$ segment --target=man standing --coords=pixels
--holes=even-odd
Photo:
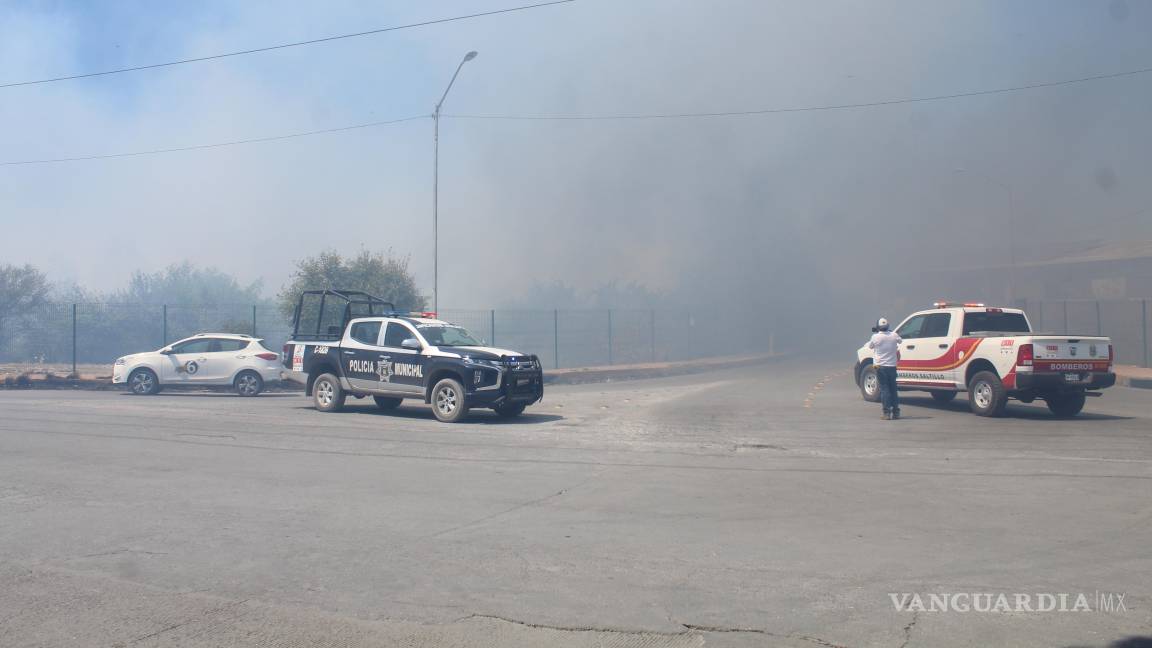
[[[883,411],[882,420],[889,420],[898,419],[900,415],[899,403],[897,391],[897,368],[899,357],[899,345],[902,341],[899,335],[889,330],[889,323],[887,319],[879,318],[874,333],[868,344],[868,348],[873,350],[873,363],[876,367]]]

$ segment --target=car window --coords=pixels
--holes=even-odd
[[[897,329],[897,334],[903,339],[912,339],[922,337],[922,328],[925,322],[927,315],[917,315],[908,320]]]
[[[353,340],[366,344],[373,345],[378,344],[381,322],[377,321],[371,321],[369,322],[358,322],[353,324],[350,331],[350,335]]]
[[[226,339],[218,339],[219,348],[213,347],[213,351],[226,352],[232,352],[239,351],[248,347],[250,341],[246,340]]]
[[[409,328],[402,324],[395,322],[390,322],[387,327],[385,336],[384,345],[390,347],[401,347],[404,340],[418,337]]]
[[[963,334],[966,335],[980,331],[1010,333],[1028,333],[1030,330],[1025,316],[1020,313],[988,312],[969,312],[964,315]]]
[[[935,313],[926,316],[925,321],[922,327],[920,337],[946,337],[949,333],[951,317],[951,313]]]
[[[209,352],[213,340],[207,339],[197,339],[177,344],[173,346],[173,353],[181,354],[186,353],[205,353]]]

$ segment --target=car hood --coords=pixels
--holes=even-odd
[[[441,347],[444,349],[460,354],[482,359],[497,360],[503,356],[512,357],[517,357],[527,355],[520,352],[501,348],[476,346],[457,346],[455,347]]]

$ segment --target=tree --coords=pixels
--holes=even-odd
[[[199,268],[188,262],[174,264],[161,271],[150,274],[138,271],[133,274],[126,289],[112,297],[112,301],[131,304],[167,304],[187,306],[249,305],[261,302],[262,287],[259,281],[243,286],[233,277],[214,268]]]
[[[291,319],[301,292],[305,290],[333,289],[360,290],[391,302],[400,310],[420,311],[426,307],[426,298],[417,292],[415,281],[408,268],[409,262],[407,257],[402,258],[394,257],[390,251],[378,252],[362,251],[355,256],[347,259],[334,250],[329,250],[297,262],[297,268],[290,281],[278,295],[278,305],[286,318]]]
[[[31,314],[33,310],[42,307],[47,301],[50,285],[45,275],[31,265],[18,266],[12,265],[2,265],[0,269],[0,341],[3,341],[4,328],[6,324],[16,318]]]

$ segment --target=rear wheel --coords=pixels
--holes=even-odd
[[[128,385],[131,392],[137,395],[154,395],[160,391],[160,385],[157,375],[151,369],[143,368],[132,372],[128,379]]]
[[[930,392],[931,396],[935,402],[942,404],[950,403],[952,401],[957,397],[957,392],[953,391],[945,391],[938,390]]]
[[[456,422],[462,419],[467,413],[467,407],[464,401],[464,389],[460,382],[452,378],[446,378],[439,381],[433,389],[431,402],[434,413],[437,419],[443,422]]]
[[[378,408],[385,411],[394,410],[401,405],[403,398],[380,396],[374,396],[374,400]]]
[[[259,395],[263,390],[264,386],[264,382],[260,375],[253,371],[242,371],[236,378],[234,382],[234,387],[238,395],[245,397],[253,397]]]
[[[974,375],[969,385],[969,397],[971,410],[977,415],[991,417],[998,417],[1004,414],[1007,403],[1007,393],[1000,379],[995,373],[988,371],[982,371]]]
[[[513,418],[521,415],[527,406],[524,404],[506,404],[504,405],[492,407],[497,415],[503,418]]]
[[[313,398],[316,409],[323,412],[332,412],[340,410],[343,406],[347,395],[341,387],[338,379],[335,375],[326,373],[319,376],[313,384]]]
[[[875,366],[870,364],[862,370],[860,380],[860,389],[863,399],[868,402],[879,402],[881,399],[877,369]]]
[[[1080,413],[1084,406],[1086,401],[1086,395],[1082,392],[1065,393],[1055,394],[1046,397],[1046,403],[1050,411],[1058,417],[1065,418],[1073,417]]]

